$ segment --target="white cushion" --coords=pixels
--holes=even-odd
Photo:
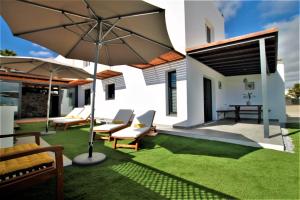
[[[121,138],[137,138],[143,134],[149,131],[150,129],[150,127],[137,128],[131,127],[127,127],[129,128],[126,128],[122,130],[116,132],[112,134],[112,137]]]
[[[114,121],[122,121],[124,125],[125,124],[128,124],[133,114],[133,110],[125,109],[120,109],[113,120]]]
[[[67,117],[78,116],[83,110],[85,108],[81,107],[77,107],[79,108],[74,108],[70,113],[65,116]]]
[[[83,110],[82,111],[78,116],[85,120],[89,118],[91,114],[91,110],[90,106],[85,106]]]
[[[103,131],[103,132],[112,130],[113,129],[123,126],[125,125],[123,124],[105,124],[103,125],[96,126],[92,129],[95,131]]]
[[[136,116],[132,123],[131,127],[134,127],[136,123],[137,124],[143,124],[147,127],[151,127],[152,125],[155,113],[155,111],[154,110],[150,110],[138,116]]]

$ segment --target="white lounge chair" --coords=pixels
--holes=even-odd
[[[110,138],[111,134],[115,132],[125,128],[129,126],[133,115],[133,110],[125,109],[120,109],[113,119],[112,123],[108,124],[98,125],[100,126],[95,126],[93,130],[94,138],[95,139],[108,139],[110,142]],[[104,134],[109,136],[103,136]],[[95,136],[97,135],[98,137],[96,138]]]
[[[90,106],[85,106],[83,110],[78,114],[80,115],[73,117],[75,118],[65,118],[61,119],[53,120],[53,122],[55,125],[55,129],[59,126],[64,126],[64,130],[66,130],[69,126],[73,125],[82,124],[86,124],[90,122],[91,109]]]
[[[151,131],[152,126],[155,114],[155,110],[150,110],[145,113],[135,118],[132,123],[130,127],[123,129],[112,134],[111,137],[114,138],[113,147],[115,149],[119,147],[124,147],[133,148],[137,151],[139,147],[140,141],[145,135]],[[117,144],[118,140],[123,140],[125,139],[129,139],[134,141],[129,144]]]
[[[75,118],[83,111],[84,107],[78,107],[76,108],[75,108],[69,113],[67,115],[63,117],[59,117],[49,118],[49,120],[50,122],[55,120],[59,120],[69,118]]]

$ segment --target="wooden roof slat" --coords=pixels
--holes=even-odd
[[[263,37],[270,35],[276,34],[278,33],[278,29],[276,28],[273,28],[269,29],[261,31],[248,34],[231,38],[217,41],[210,43],[199,45],[191,48],[187,48],[186,51],[189,52],[210,47],[214,47],[223,45],[232,43],[239,42],[252,39]]]
[[[111,70],[105,70],[97,73],[97,78],[101,79],[101,80],[114,77],[117,76],[122,75],[122,73],[120,72],[115,71]]]
[[[265,39],[266,49],[266,54],[268,66],[268,71],[273,74],[276,70],[277,53],[278,41],[278,30],[275,28],[263,31],[249,34],[242,36],[236,37],[201,45],[195,48],[187,49],[187,54],[197,60],[226,76],[233,75],[240,75],[254,73],[252,74],[260,73],[260,60],[259,39]]]

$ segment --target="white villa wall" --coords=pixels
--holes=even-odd
[[[212,28],[212,41],[221,40],[225,38],[224,29],[224,18],[221,14],[218,9],[215,5],[213,1],[185,1],[185,7],[186,41],[186,47],[189,48],[199,45],[207,43],[206,32],[206,24]]]
[[[92,88],[92,84],[87,84],[79,86],[78,87],[78,107],[83,107],[85,104],[85,91],[86,89],[90,89]],[[91,96],[92,94],[92,89],[91,91]],[[98,92],[97,90],[96,92]]]
[[[186,73],[186,69],[185,60],[181,60],[170,64],[160,65],[162,66],[142,70],[126,66],[118,66],[112,67],[113,70],[122,72],[124,75],[103,80],[97,80],[97,88],[95,106],[95,116],[101,118],[113,118],[116,113],[119,109],[134,109],[135,113],[138,113],[152,109],[157,111],[154,123],[170,125],[186,120],[187,114]],[[168,71],[176,70],[177,74],[177,107],[178,111],[176,116],[169,116],[167,113],[167,99],[166,76]],[[106,95],[105,91],[106,85],[111,83],[115,83],[115,100],[106,100]],[[79,88],[86,87],[84,86],[80,86]]]
[[[219,90],[218,83],[220,80],[222,84],[222,88],[224,88],[223,84],[225,81],[225,77],[221,74],[217,72],[203,64],[190,57],[187,57],[187,78],[188,76],[187,83],[187,92],[188,96],[187,100],[188,104],[188,122],[185,124],[188,126],[192,126],[204,123],[204,106],[203,83],[203,77],[210,79],[212,82],[212,101],[213,109],[212,107],[213,115],[213,120],[216,120],[217,118],[216,110],[220,109],[225,97],[225,93],[224,89]]]
[[[185,21],[185,11],[184,7],[185,1],[183,0],[144,0],[147,2],[151,4],[159,7],[165,9],[165,13],[166,23],[167,28],[170,39],[175,49],[181,53],[185,55],[186,53],[186,44],[185,37],[186,39]]]
[[[71,104],[68,97],[68,89],[62,89],[61,92],[62,93],[61,98],[61,105],[60,109],[61,108],[60,112],[61,116],[63,116],[67,115],[73,108],[72,102]]]
[[[224,92],[223,99],[219,103],[219,109],[230,109],[229,104],[246,104],[247,99],[243,97],[243,94],[247,94],[249,92],[253,93],[255,97],[251,98],[251,104],[262,104],[261,78],[260,74],[255,75],[245,75],[226,77],[223,81],[222,85],[222,89]],[[284,77],[283,64],[277,66],[278,69],[276,73],[269,74],[267,81],[268,81],[268,100],[270,112],[269,113],[269,118],[272,119],[279,120],[279,122],[285,122],[285,109],[284,86],[284,79],[281,77]],[[255,86],[255,90],[245,90],[245,86],[243,81],[245,78],[250,82],[254,82]],[[257,118],[256,116],[250,115],[242,115],[243,117],[252,118]]]

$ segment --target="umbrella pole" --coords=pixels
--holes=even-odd
[[[93,136],[94,120],[95,102],[96,84],[96,82],[97,66],[99,59],[99,41],[96,45],[96,54],[94,66],[93,82],[92,87],[92,98],[91,113],[90,130],[89,147],[89,156],[87,157],[91,158],[93,153]]]
[[[99,38],[97,42],[96,43],[96,52],[94,64],[93,84],[92,87],[92,98],[91,113],[91,117],[89,134],[88,153],[84,153],[77,156],[73,159],[73,164],[82,165],[91,165],[99,163],[105,160],[106,159],[106,155],[102,153],[94,152],[93,151],[93,137],[94,119],[95,101],[96,85],[97,69],[97,65],[99,61],[100,47],[100,41],[102,30],[102,22],[98,22],[98,26],[99,26],[98,30]]]
[[[50,106],[51,95],[52,81],[53,73],[51,70],[50,73],[49,84],[48,93],[47,108],[47,113],[46,128],[46,133],[48,133],[49,124],[49,120]]]
[[[49,119],[50,109],[51,95],[52,83],[53,75],[53,71],[50,71],[49,84],[48,92],[47,107],[47,113],[46,126],[45,131],[42,131],[41,134],[52,134],[56,132],[57,131],[49,131]]]

